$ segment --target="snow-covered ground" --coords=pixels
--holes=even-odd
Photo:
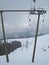
[[[39,36],[37,40],[36,52],[35,59],[34,63],[32,63],[32,56],[33,52],[34,40],[36,38],[32,37],[34,38],[29,38],[29,39],[30,45],[29,43],[27,50],[24,46],[24,48],[22,47],[18,49],[16,49],[13,53],[12,51],[9,55],[9,63],[6,63],[6,56],[4,55],[5,56],[0,56],[0,65],[49,65],[49,47],[48,49],[49,43],[49,34],[45,34],[47,35]],[[27,41],[25,40],[27,39],[16,39],[18,40],[22,42],[22,43]],[[25,42],[24,45],[26,44]],[[9,41],[9,40],[8,39],[8,41]],[[32,41],[32,42],[31,43],[31,41]],[[22,45],[23,47],[23,44]],[[44,52],[44,50],[45,50],[45,51]]]

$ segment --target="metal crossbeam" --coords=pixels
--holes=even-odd
[[[38,9],[34,9],[30,10],[0,10],[0,14],[2,12],[30,12],[30,14],[36,14],[40,13],[41,14],[46,13],[46,10],[41,9],[37,10]]]

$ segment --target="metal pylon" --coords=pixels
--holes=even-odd
[[[0,13],[1,15],[1,21],[2,25],[3,37],[4,43],[5,51],[6,57],[6,61],[9,62],[8,53],[7,47],[6,43],[7,45],[6,41],[5,32],[4,28],[3,17],[3,12]]]

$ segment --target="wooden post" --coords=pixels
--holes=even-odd
[[[38,17],[37,26],[35,38],[35,42],[33,52],[32,62],[34,62],[35,55],[36,47],[37,39],[38,33],[39,23],[40,17],[40,13],[38,13]]]
[[[8,63],[9,61],[7,49],[6,42],[5,32],[4,27],[3,18],[3,14],[2,13],[4,12],[1,12],[1,19],[2,27],[3,35],[4,43],[5,49],[6,59]]]

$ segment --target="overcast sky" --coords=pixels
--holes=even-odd
[[[20,31],[25,28],[27,23],[28,23],[28,13],[23,12],[25,13],[20,13],[16,12],[18,13],[3,13],[4,23],[6,32],[10,32],[8,33],[13,32],[16,30]],[[11,9],[9,10],[13,9],[11,10],[15,9],[13,10],[17,9],[15,10],[20,9],[31,9],[31,5],[33,8],[33,4],[32,0],[0,0],[0,10],[4,10],[8,9],[6,10]],[[47,10],[47,13],[45,15],[45,20],[44,24],[46,27],[47,25],[47,29],[49,25],[49,0],[36,0],[36,7],[39,7],[37,8],[41,7],[42,9],[42,7]],[[32,24],[35,28],[37,20],[37,16],[33,16],[31,17],[32,23]],[[0,20],[0,32],[1,30],[1,18]],[[44,17],[41,17],[41,21],[42,19]],[[35,21],[35,19],[36,19],[36,20]],[[34,26],[34,24],[35,24],[35,25]],[[46,24],[46,25],[45,25],[45,24]]]

